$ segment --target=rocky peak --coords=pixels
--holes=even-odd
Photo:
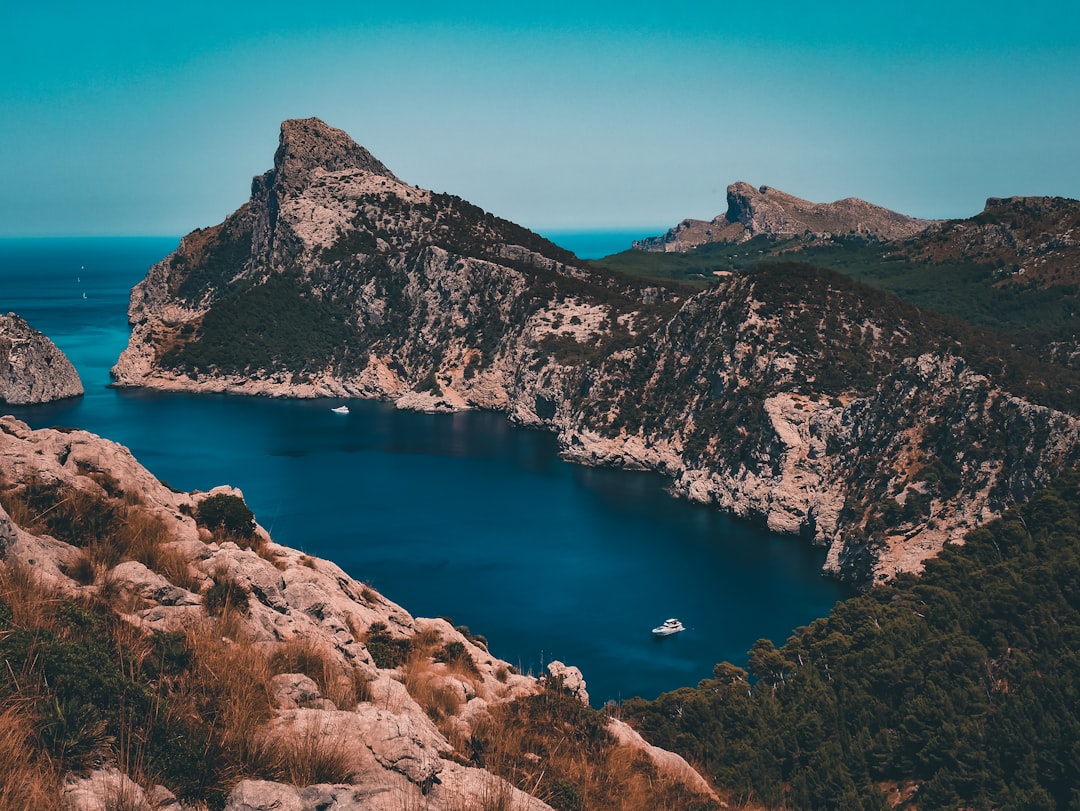
[[[634,246],[640,250],[675,252],[687,251],[702,244],[717,242],[731,244],[743,242],[760,235],[782,239],[797,238],[825,241],[849,235],[884,241],[907,238],[925,229],[932,222],[907,216],[856,198],[847,198],[830,203],[814,203],[769,186],[754,187],[748,183],[740,181],[727,186],[728,211],[709,222],[698,220],[685,220],[662,236],[639,241]]]
[[[81,395],[84,391],[79,376],[70,361],[52,341],[13,312],[0,317],[0,402],[23,405],[41,403]]]
[[[316,168],[332,172],[347,170],[360,170],[396,180],[392,172],[366,149],[358,144],[345,132],[325,124],[322,120],[313,117],[305,119],[291,119],[283,122],[280,130],[279,145],[275,153],[273,175],[277,185],[287,190],[298,190],[304,188]]]

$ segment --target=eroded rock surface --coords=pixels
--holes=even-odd
[[[0,402],[16,405],[37,404],[82,395],[84,391],[80,378],[71,362],[53,342],[13,312],[0,317]]]

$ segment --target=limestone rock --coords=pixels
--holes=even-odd
[[[588,705],[589,698],[586,688],[586,682],[579,668],[575,666],[568,666],[559,661],[552,661],[547,667],[549,675],[556,683],[584,704]]]
[[[375,397],[421,412],[499,409],[513,422],[554,432],[564,458],[581,463],[656,471],[670,478],[673,492],[829,548],[826,570],[860,585],[921,568],[921,562],[1042,484],[1076,454],[1076,414],[1037,390],[1010,390],[1024,375],[1002,374],[943,330],[930,336],[925,318],[912,308],[868,294],[843,277],[806,266],[765,265],[719,278],[715,287],[692,294],[658,286],[641,287],[586,265],[540,237],[455,198],[405,184],[341,132],[312,119],[284,122],[273,169],[255,180],[249,201],[219,225],[193,232],[133,290],[129,309],[132,337],[112,372],[118,385],[295,397]],[[947,227],[910,218],[856,199],[816,204],[767,187],[736,183],[728,189],[728,213],[710,223],[686,222],[650,247],[677,251],[705,241],[737,242],[761,235],[812,243],[849,237],[937,245],[930,233],[948,235],[945,244],[1008,244],[1046,260],[1072,249],[1074,207],[1057,201],[991,201],[981,218]],[[238,296],[283,297],[300,309],[318,302],[327,323],[342,327],[335,341],[289,367],[269,330],[262,344],[206,362],[208,312]],[[215,549],[214,562],[236,572],[257,600],[259,633],[266,639],[297,634],[302,623],[285,605],[297,606],[309,586],[262,570],[249,551]],[[340,643],[349,638],[348,616],[312,596],[307,611],[326,614]],[[941,466],[958,471],[959,491],[929,493],[924,478]],[[1054,237],[1023,226],[1031,212],[1065,230]],[[965,436],[978,447],[955,447],[949,436]],[[1017,437],[988,445],[979,436]],[[1068,357],[1076,348],[1064,344],[1054,351]]]
[[[30,326],[25,320],[13,313],[0,317],[0,401],[14,405],[37,404],[82,395],[84,390],[77,372],[66,356],[44,335]]]
[[[107,558],[94,561],[90,578],[75,579],[86,552],[63,540],[27,531],[0,508],[0,565],[20,568],[44,590],[110,606],[134,634],[205,629],[226,648],[245,643],[255,656],[266,656],[272,716],[252,733],[267,752],[333,754],[341,783],[302,787],[264,781],[243,781],[230,793],[227,809],[356,809],[394,811],[406,806],[448,811],[480,806],[494,796],[528,811],[547,811],[548,807],[480,768],[462,767],[447,735],[466,742],[487,719],[491,706],[535,694],[542,687],[536,679],[511,672],[512,668],[441,619],[415,619],[399,606],[353,580],[336,565],[278,545],[257,524],[250,549],[216,536],[192,518],[202,501],[216,494],[243,495],[231,487],[218,487],[207,492],[177,493],[160,483],[121,446],[82,431],[34,430],[12,417],[0,417],[0,473],[9,488],[30,484],[99,501],[99,506],[126,511],[123,520],[154,534],[159,551],[110,565]],[[182,811],[173,794],[160,785],[148,793],[114,767],[106,767],[85,778],[71,777],[65,789],[65,807],[77,811],[94,811],[114,807]],[[398,639],[415,641],[417,662],[428,651],[427,672],[411,676],[401,668],[376,668],[363,642],[376,622]],[[210,615],[205,600],[211,584],[227,581],[247,595],[247,607],[218,618]],[[452,708],[443,710],[444,734],[409,690],[418,688],[452,696]],[[550,674],[586,703],[585,682],[579,669],[554,663]],[[435,660],[434,652],[452,643],[472,661],[462,672]]]
[[[187,811],[172,792],[163,786],[157,785],[147,791],[115,767],[105,767],[94,771],[85,776],[70,776],[63,786],[63,811],[112,811],[118,807],[132,811]]]
[[[820,241],[836,237],[853,236],[881,241],[888,241],[908,238],[926,229],[933,221],[909,217],[856,198],[847,198],[831,203],[813,203],[768,186],[756,188],[745,182],[736,182],[727,187],[728,210],[711,221],[687,219],[661,236],[635,241],[634,248],[640,250],[666,252],[686,252],[699,245],[717,242],[738,244],[760,235],[778,238],[802,237]]]

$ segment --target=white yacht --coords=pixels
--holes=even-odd
[[[653,629],[652,633],[657,636],[665,636],[681,632],[685,630],[685,626],[677,618],[671,618],[666,620],[663,624]]]
[[[349,414],[349,409],[347,405],[343,405],[338,407],[331,409],[333,413],[342,414]]]

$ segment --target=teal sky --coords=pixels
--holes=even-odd
[[[1080,194],[1080,6],[1072,2],[832,2],[708,3],[600,2],[375,4],[364,2],[192,2],[184,4],[68,3],[8,4],[0,17],[0,235],[178,235],[219,221],[248,198],[250,178],[270,167],[281,119],[314,116],[348,132],[408,183],[455,194],[534,230],[670,226],[685,217],[710,218],[726,209],[725,186],[737,180],[775,187],[818,202],[853,196],[922,217],[961,217],[980,211],[987,196]]]

